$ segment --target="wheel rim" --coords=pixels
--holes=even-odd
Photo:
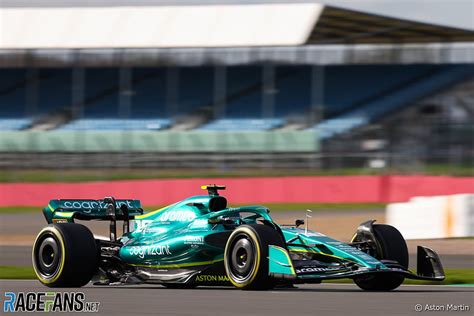
[[[250,279],[256,267],[255,256],[255,246],[254,241],[245,234],[240,234],[235,236],[235,237],[231,244],[231,250],[228,255],[231,258],[228,258],[229,266],[229,274],[235,281],[239,283],[243,283]]]
[[[34,263],[37,271],[43,278],[48,279],[52,278],[57,273],[60,261],[62,255],[60,249],[58,241],[53,234],[46,233],[45,235],[41,237],[35,245],[34,254]]]
[[[376,246],[375,241],[366,239],[365,238],[361,238],[358,236],[352,241],[356,242],[365,241],[369,242],[369,244],[370,246],[363,249],[359,248],[358,249],[377,259],[380,259],[382,256]]]

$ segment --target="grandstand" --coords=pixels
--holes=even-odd
[[[412,101],[432,94],[438,90],[463,80],[474,73],[474,65],[424,65],[388,65],[378,66],[370,65],[326,66],[325,72],[323,120],[314,125],[307,119],[312,111],[311,88],[311,66],[276,66],[272,91],[262,91],[265,84],[261,67],[251,66],[235,66],[226,68],[227,86],[220,102],[225,104],[225,110],[216,116],[209,112],[194,129],[219,131],[232,130],[272,130],[286,127],[291,120],[300,122],[294,129],[312,128],[321,131],[320,137],[324,139],[378,119],[409,105]],[[166,68],[131,68],[130,85],[125,92],[119,88],[119,71],[115,69],[86,69],[85,74],[84,101],[80,110],[72,106],[73,69],[42,69],[37,72],[38,79],[34,81],[25,78],[25,69],[7,69],[0,76],[3,83],[0,98],[2,105],[2,130],[22,130],[34,128],[36,121],[43,121],[55,114],[64,113],[65,119],[56,125],[52,125],[47,129],[68,130],[162,130],[172,128],[175,117],[207,112],[206,108],[213,106],[213,70],[209,67],[177,68],[180,75],[179,87],[181,92],[172,108],[167,107]],[[39,87],[34,109],[25,107],[25,98],[32,85]],[[273,93],[271,113],[265,113],[263,99],[267,93]],[[120,99],[124,95],[129,101],[128,110],[120,106]]]
[[[0,153],[3,165],[43,166],[48,163],[23,157],[24,152],[37,153],[46,160],[62,155],[87,153],[95,162],[85,157],[63,166],[104,166],[102,157],[113,153],[110,166],[133,166],[147,165],[177,167],[191,165],[211,153],[217,161],[235,166],[304,167],[320,167],[334,155],[358,157],[342,165],[363,167],[374,158],[374,151],[362,152],[363,143],[375,139],[399,145],[402,133],[393,138],[384,133],[394,124],[420,118],[426,124],[417,128],[440,131],[443,117],[454,111],[465,111],[464,117],[456,122],[460,129],[473,124],[472,98],[465,105],[452,101],[460,94],[469,96],[468,90],[456,88],[474,80],[474,31],[396,19],[311,3],[285,4],[174,6],[138,6],[125,10],[120,6],[67,6],[52,10],[47,6],[18,7],[7,3],[1,7],[5,23],[12,31],[0,41]],[[412,116],[429,101],[439,110],[438,121]],[[80,28],[73,21],[102,12],[101,29],[93,28],[93,23]],[[468,134],[458,144],[469,157],[474,157],[471,140]],[[72,22],[61,28],[61,15],[67,13]],[[32,21],[22,28],[15,22],[20,17]],[[50,22],[47,27],[36,21],[39,14]],[[128,28],[115,30],[109,28],[123,22]],[[432,98],[441,93],[449,94],[450,98]],[[25,36],[42,31],[46,36]],[[428,147],[421,160],[431,155]],[[156,36],[140,36],[145,31]],[[237,159],[230,154],[245,154]],[[393,153],[392,148],[378,148]],[[160,152],[160,158],[149,153]],[[136,162],[130,163],[131,152]],[[187,31],[193,22],[193,32]],[[402,155],[403,148],[394,153]]]

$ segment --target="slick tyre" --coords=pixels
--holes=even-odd
[[[269,277],[268,269],[269,265],[268,259],[269,245],[274,245],[284,247],[284,243],[281,237],[276,230],[271,227],[264,225],[242,225],[233,231],[226,244],[224,255],[224,264],[227,276],[232,284],[237,288],[244,290],[264,290],[273,288],[276,284],[274,280]]]
[[[377,224],[372,226],[376,240],[379,244],[382,251],[376,254],[376,258],[379,260],[391,260],[396,261],[403,267],[408,268],[409,258],[406,241],[398,230],[392,226],[388,225]],[[397,288],[403,283],[404,278],[401,274],[383,273],[378,274],[368,275],[354,278],[354,281],[361,289],[369,291],[389,291]]]
[[[85,226],[73,223],[62,223],[48,226],[41,230],[36,239],[33,246],[32,257],[33,268],[40,282],[49,287],[80,287],[88,283],[96,272],[98,264],[98,251],[94,237],[90,230]]]

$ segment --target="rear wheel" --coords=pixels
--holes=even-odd
[[[264,225],[241,225],[230,236],[227,242],[224,254],[224,264],[227,275],[232,284],[236,287],[245,290],[261,290],[270,289],[277,284],[269,277],[268,268],[268,245],[274,245],[284,247],[284,243],[281,237],[276,230],[271,227]]]
[[[33,246],[32,258],[34,270],[40,282],[49,287],[81,287],[89,282],[97,269],[97,247],[93,235],[88,228],[82,225],[73,223],[63,223],[47,226],[38,235]]]
[[[409,257],[406,242],[402,235],[395,227],[388,225],[377,224],[372,226],[376,241],[380,246],[379,250],[373,250],[372,255],[379,260],[388,260],[395,261],[407,270]],[[354,282],[363,290],[376,291],[389,291],[398,287],[403,283],[404,279],[403,275],[392,273],[381,273],[362,276],[354,278]],[[354,241],[358,241],[356,236]]]

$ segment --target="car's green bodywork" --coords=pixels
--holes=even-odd
[[[118,255],[123,264],[136,270],[139,277],[144,281],[163,283],[225,284],[229,281],[223,266],[225,245],[228,238],[234,229],[240,225],[262,223],[273,227],[282,234],[286,247],[269,246],[269,273],[272,277],[285,280],[291,280],[295,283],[319,282],[325,279],[352,277],[357,275],[395,270],[368,254],[349,244],[335,240],[320,233],[295,227],[279,226],[270,218],[270,212],[265,206],[248,206],[236,208],[226,207],[224,209],[211,211],[209,203],[216,196],[210,195],[190,197],[161,209],[143,214],[139,200],[116,200],[117,213],[113,215],[115,219],[133,219],[135,228],[116,239],[120,246]],[[100,200],[52,200],[43,211],[48,223],[72,222],[76,219],[107,220],[111,218],[106,203]],[[121,205],[126,205],[128,215],[119,210]]]

